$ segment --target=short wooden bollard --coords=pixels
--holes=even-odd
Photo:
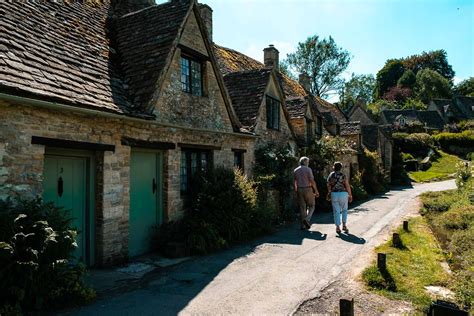
[[[403,221],[403,230],[408,232],[409,231],[408,222],[409,221]]]
[[[393,246],[397,248],[401,248],[402,246],[402,242],[399,234],[397,233],[393,233],[392,244]]]
[[[382,253],[378,253],[377,256],[377,266],[380,271],[385,271],[386,269],[386,254]]]
[[[349,300],[347,299],[340,299],[340,316],[354,316],[354,299]]]

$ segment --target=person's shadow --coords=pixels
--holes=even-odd
[[[345,241],[350,242],[356,244],[365,244],[366,240],[365,239],[354,235],[349,233],[341,233],[337,235],[337,237]]]

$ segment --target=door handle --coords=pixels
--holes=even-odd
[[[59,177],[57,185],[57,192],[59,197],[61,197],[63,194],[63,181],[62,177]]]
[[[152,183],[152,190],[153,194],[156,192],[157,188],[157,183],[155,178],[153,178]]]

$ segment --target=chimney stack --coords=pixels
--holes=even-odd
[[[205,4],[199,4],[200,13],[201,17],[204,22],[208,35],[210,41],[213,42],[212,33],[212,13],[213,11],[210,6],[209,6]]]
[[[311,85],[310,80],[310,78],[308,74],[306,73],[302,73],[299,75],[299,79],[298,81],[303,88],[304,88],[306,92],[310,92]]]
[[[266,67],[270,67],[279,70],[279,51],[275,48],[273,44],[270,44],[269,47],[268,47],[263,50],[264,52],[264,63]]]

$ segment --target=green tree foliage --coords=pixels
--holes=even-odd
[[[348,67],[351,58],[349,52],[338,46],[332,37],[321,39],[318,35],[310,36],[305,42],[299,42],[296,52],[288,54],[287,61],[291,71],[298,73],[307,73],[311,80],[311,93],[320,97],[327,97],[331,91],[340,90],[343,83],[341,76],[342,72]]]
[[[415,93],[418,99],[426,104],[434,98],[451,98],[451,89],[449,81],[438,73],[430,69],[422,69],[417,73],[416,78]]]
[[[427,110],[427,105],[420,101],[414,98],[408,98],[403,105],[402,109],[408,109],[423,110]]]
[[[357,75],[352,73],[350,80],[344,83],[343,89],[340,97],[341,101],[341,105],[343,109],[347,109],[358,102],[363,104],[367,104],[372,102],[372,98],[373,92],[375,85],[375,80],[374,76],[370,74],[364,75],[365,74]]]
[[[387,110],[391,109],[395,109],[399,108],[399,105],[395,102],[382,99],[380,99],[368,105],[367,104],[367,109],[372,115],[376,120],[378,120],[380,116],[381,111],[387,109]]]
[[[413,55],[402,59],[403,66],[407,69],[411,70],[416,74],[420,71],[424,69],[429,69],[435,71],[439,74],[446,79],[451,82],[454,77],[455,73],[452,68],[452,66],[448,63],[446,51],[442,50],[434,50],[436,51],[424,52],[418,55]]]
[[[454,94],[457,95],[474,97],[474,77],[471,77],[467,79],[462,81],[455,86],[453,90]]]
[[[397,86],[404,88],[414,89],[413,88],[416,82],[416,76],[414,72],[412,70],[408,69],[409,70],[406,70],[400,78],[397,83]]]
[[[378,71],[376,76],[376,80],[374,92],[374,99],[377,100],[381,98],[391,87],[396,86],[397,82],[403,75],[405,71],[405,68],[401,60],[397,59],[389,59],[386,63],[382,69]]]

